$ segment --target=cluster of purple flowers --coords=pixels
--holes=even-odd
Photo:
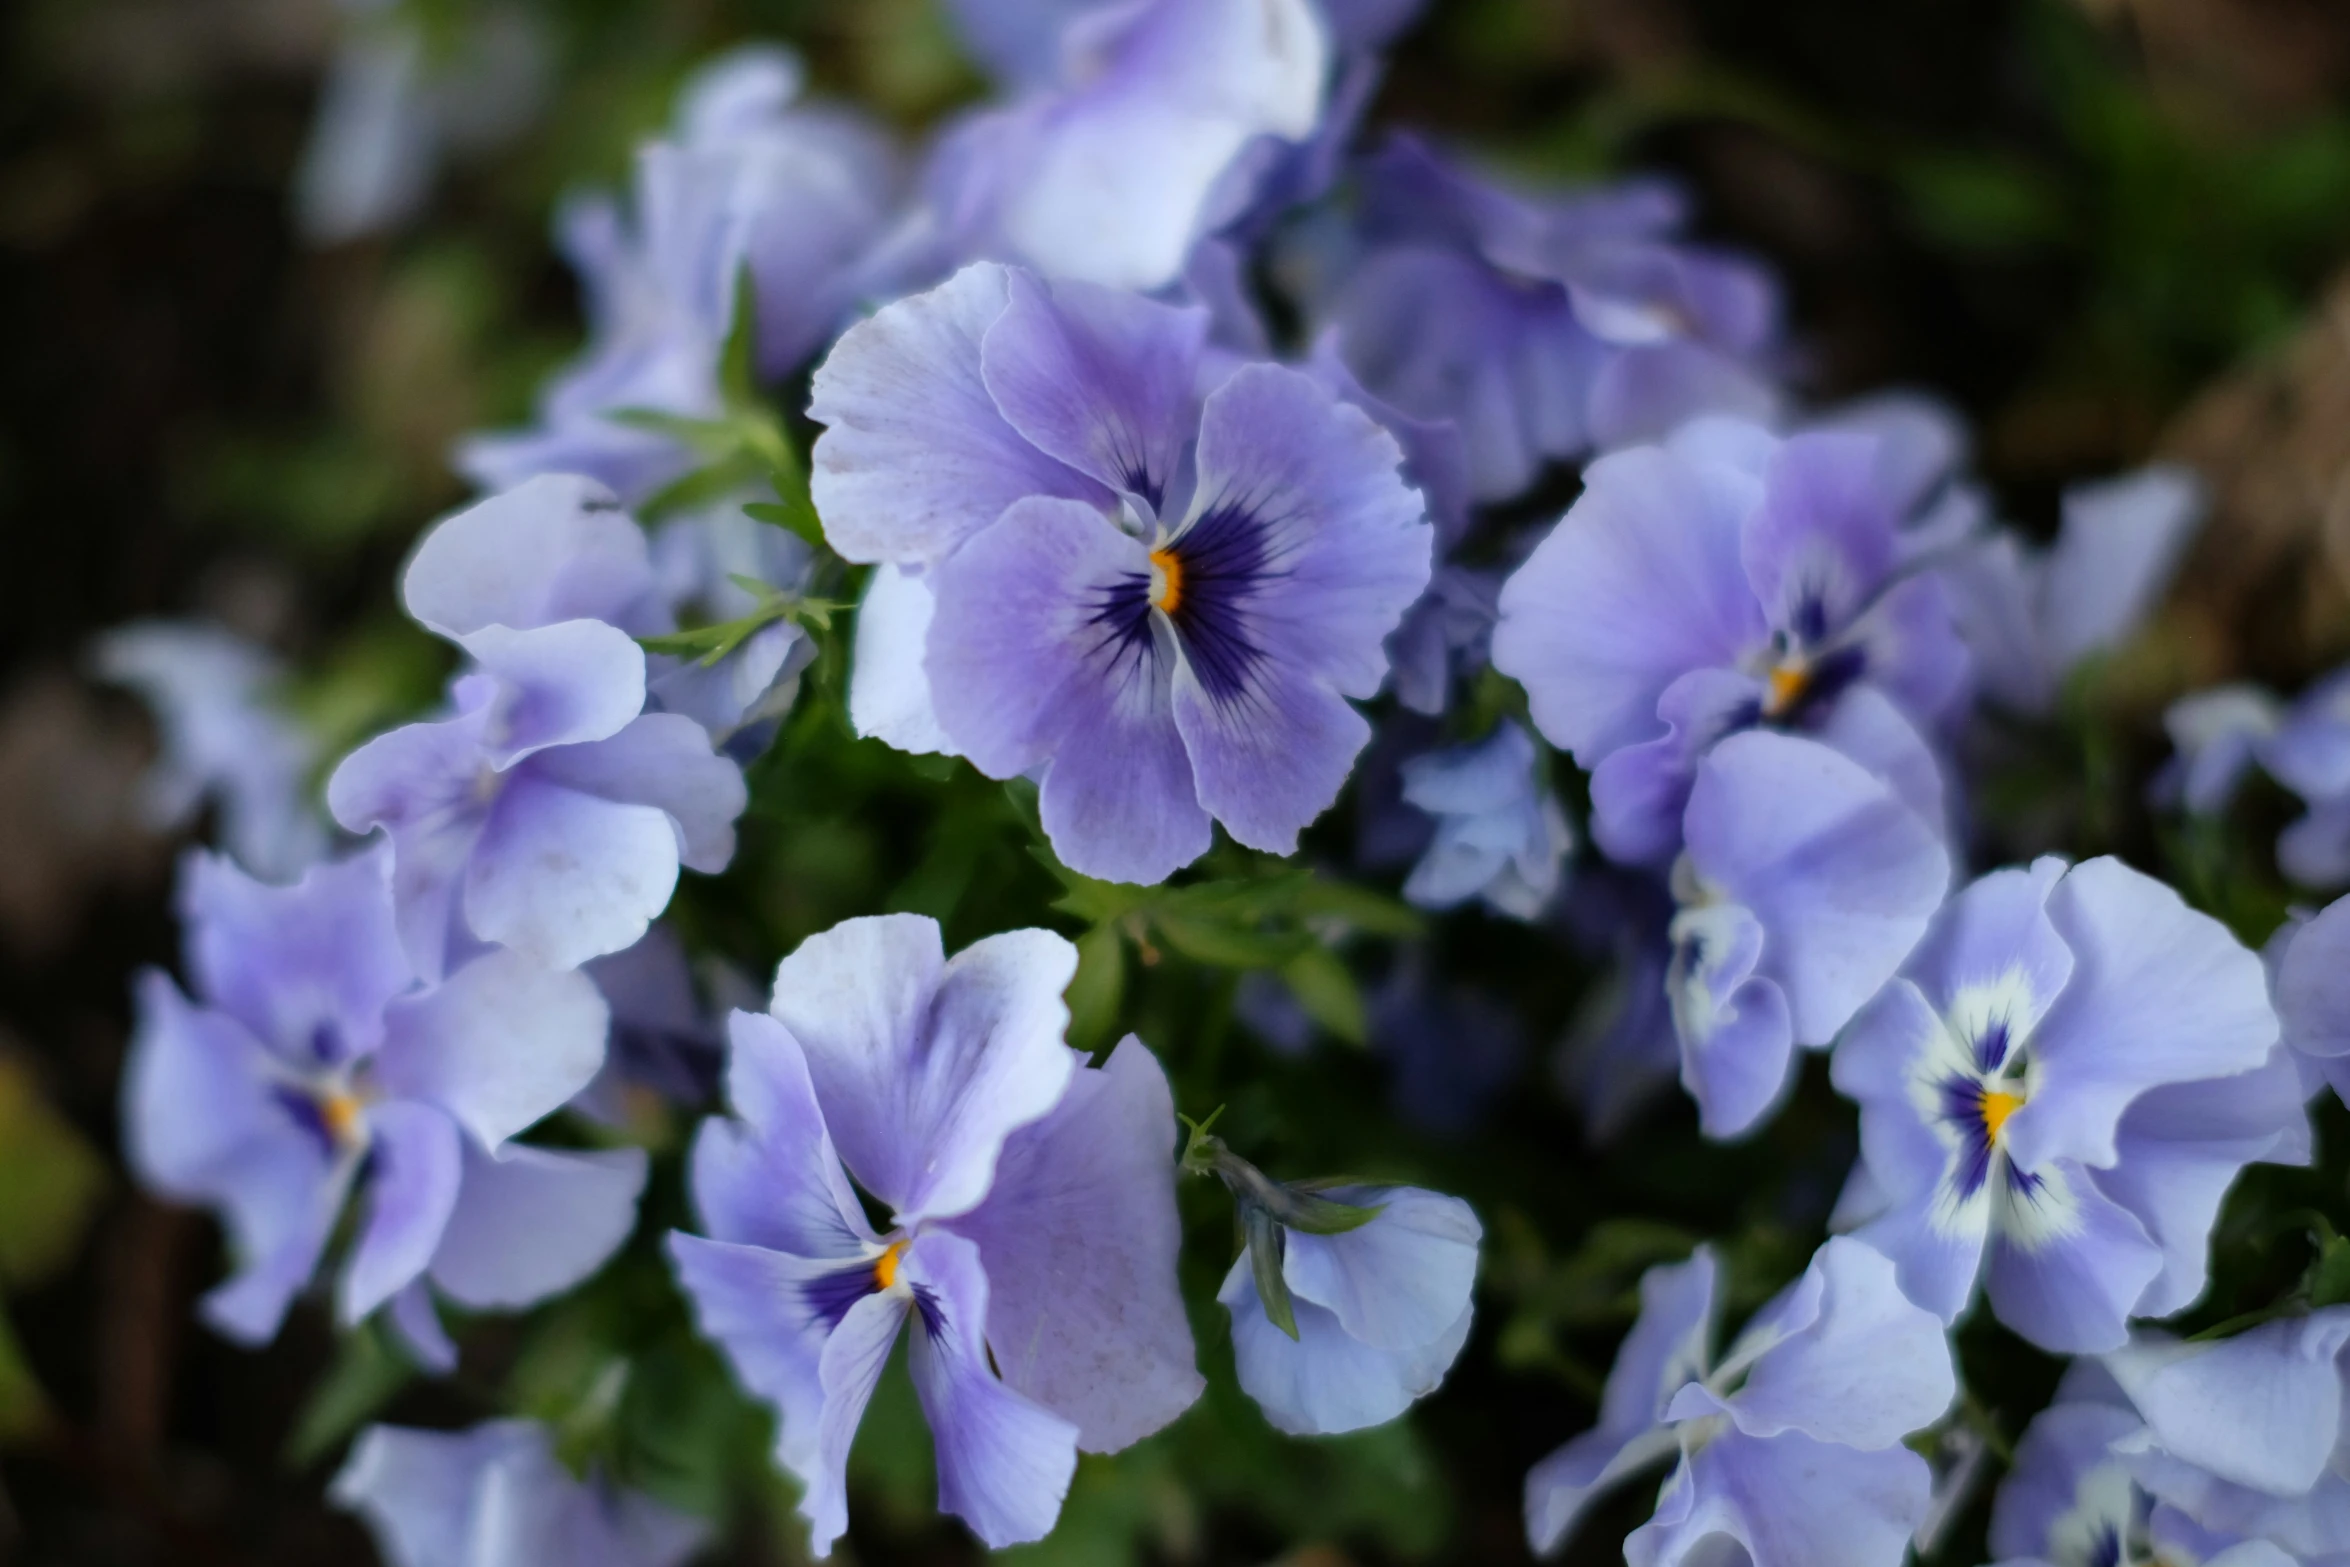
[[[2196,486],[2165,469],[2074,492],[2050,549],[1993,523],[1951,418],[1914,399],[1805,410],[1769,275],[1685,237],[1686,203],[1665,185],[1522,191],[1410,137],[1353,150],[1381,47],[1415,7],[1350,0],[973,0],[955,14],[1004,91],[910,159],[855,113],[806,101],[790,56],[751,49],[704,71],[618,201],[575,202],[560,234],[588,289],[591,347],[549,387],[532,429],[469,441],[458,462],[489,493],[424,536],[400,584],[407,613],[462,654],[442,711],[367,741],[332,768],[325,804],[358,844],[331,856],[295,782],[312,756],[258,705],[262,669],[229,645],[118,637],[105,667],[158,693],[169,721],[159,812],[221,791],[239,858],[186,864],[187,994],[147,975],[125,1113],[141,1176],[224,1215],[240,1268],[204,1308],[223,1333],[263,1341],[330,1257],[346,1325],[381,1310],[422,1365],[455,1364],[438,1308],[519,1309],[580,1284],[632,1234],[647,1156],[519,1140],[568,1104],[617,1144],[621,1088],[728,1101],[691,1143],[694,1226],[664,1244],[695,1321],[775,1425],[818,1555],[848,1528],[848,1449],[899,1335],[937,1451],[939,1503],[992,1547],[1044,1537],[1084,1452],[1116,1452],[1179,1418],[1203,1390],[1178,1279],[1177,1173],[1219,1174],[1247,1238],[1221,1288],[1239,1380],[1278,1429],[1314,1435],[1384,1423],[1439,1386],[1471,1335],[1482,1224],[1460,1199],[1395,1183],[1282,1186],[1197,1132],[1183,1151],[1160,1059],[1131,1034],[1097,1063],[1067,1043],[1076,947],[1041,929],[990,934],[949,959],[937,924],[913,914],[852,919],[806,939],[720,1034],[697,1004],[664,915],[682,874],[727,869],[746,781],[821,645],[799,613],[812,572],[869,567],[846,678],[859,735],[1033,784],[1051,854],[1078,879],[1156,885],[1231,841],[1290,856],[1371,752],[1413,840],[1404,899],[1544,925],[1596,908],[1629,988],[1579,1070],[1606,1124],[1676,1066],[1706,1136],[1737,1139],[1769,1121],[1815,1050],[1861,1125],[1836,1237],[1720,1351],[1724,1263],[1712,1248],[1648,1273],[1597,1420],[1526,1479],[1530,1542],[1552,1550],[1605,1490],[1672,1461],[1627,1562],[1894,1565],[1936,1506],[1933,1468],[1905,1443],[1942,1425],[1959,1392],[1947,1332],[1976,1302],[2034,1345],[2087,1358],[2020,1448],[1992,1532],[2004,1556],[2063,1564],[2341,1559],[2342,1313],[2326,1310],[2204,1345],[2143,1328],[2202,1296],[2219,1203],[2246,1164],[2310,1158],[2309,1094],[2350,1084],[2350,904],[2297,923],[2263,961],[2157,880],[2108,857],[1971,871],[1967,761],[1980,710],[2042,718],[2157,599],[2197,518]],[[599,1475],[576,1478],[527,1422],[454,1436],[375,1428],[336,1483],[398,1561],[674,1563],[700,1528]],[[2280,854],[2311,885],[2350,881],[2350,686],[2337,676],[2292,707],[2237,689],[2174,710],[2180,797],[2213,812],[2255,760],[2309,803]],[[730,338],[769,386],[806,382],[815,542],[757,520],[744,491],[641,528],[741,411],[724,375]],[[1562,463],[1583,463],[1579,497],[1539,536],[1505,538],[1487,513]],[[1261,259],[1309,345],[1284,363],[1245,284]],[[1593,865],[1577,870],[1552,747],[1588,774]],[[706,656],[676,651],[680,627],[740,626]]]

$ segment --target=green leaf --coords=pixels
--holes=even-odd
[[[1327,1236],[1346,1233],[1367,1225],[1385,1210],[1386,1204],[1350,1204],[1319,1197],[1299,1183],[1277,1188],[1278,1197],[1264,1206],[1284,1228],[1307,1234]]]
[[[1262,931],[1237,923],[1154,908],[1150,917],[1151,928],[1173,949],[1197,962],[1216,967],[1240,969],[1258,969],[1280,966],[1310,947],[1313,939],[1299,931]]]
[[[1118,1021],[1126,977],[1125,942],[1112,925],[1098,925],[1077,940],[1078,967],[1066,993],[1071,1016],[1067,1039],[1072,1046],[1092,1053],[1112,1038]]]
[[[1299,1338],[1292,1300],[1283,1272],[1281,1225],[1265,1207],[1252,1203],[1242,1204],[1242,1223],[1254,1281],[1267,1319],[1295,1341]]]
[[[285,1463],[304,1470],[321,1460],[378,1412],[418,1374],[408,1358],[385,1343],[373,1325],[364,1325],[342,1337],[333,1364],[311,1393],[295,1423],[284,1450]]]
[[[1363,998],[1354,977],[1341,960],[1327,948],[1312,945],[1281,966],[1280,976],[1302,1008],[1323,1028],[1350,1044],[1363,1045],[1367,1040],[1367,1023]]]
[[[0,1312],[0,1446],[25,1441],[39,1435],[51,1419],[48,1401],[25,1360],[5,1312]]]
[[[17,1288],[45,1281],[72,1261],[107,1181],[104,1165],[78,1133],[41,1098],[28,1068],[16,1059],[0,1055],[0,1283]]]
[[[2315,1309],[2350,1303],[2350,1239],[2337,1235],[2325,1240],[2309,1269],[2306,1283],[2310,1304]]]

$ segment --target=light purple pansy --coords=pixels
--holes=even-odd
[[[1525,490],[1546,463],[1660,436],[1691,417],[1708,412],[1770,418],[1781,404],[1766,368],[1780,346],[1776,286],[1758,266],[1680,239],[1686,207],[1676,191],[1655,182],[1634,182],[1590,192],[1521,194],[1472,172],[1415,140],[1399,136],[1366,162],[1358,174],[1364,197],[1360,255],[1311,301],[1313,318],[1372,392],[1416,417],[1454,422],[1466,441],[1471,487],[1480,500],[1506,499]]]
[[[1744,1559],[1756,1567],[1897,1567],[1930,1503],[1930,1468],[1902,1439],[1940,1419],[1957,1390],[1942,1324],[1901,1296],[1889,1262],[1851,1239],[1835,1237],[1818,1251],[1803,1277],[1755,1314],[1724,1356],[1714,1354],[1720,1271],[1712,1250],[1702,1247],[1687,1263],[1651,1268],[1641,1281],[1642,1315],[1620,1350],[1604,1391],[1599,1424],[1535,1466],[1526,1481],[1527,1532],[1537,1554],[1559,1549],[1597,1497],[1668,1458],[1677,1459],[1650,1519],[1624,1541],[1628,1567],[1660,1567]]]
[[[756,367],[770,380],[788,375],[826,344],[859,300],[859,264],[880,235],[896,183],[893,154],[882,132],[847,111],[798,102],[804,72],[788,51],[753,45],[713,61],[685,86],[672,135],[639,148],[630,205],[602,196],[572,200],[560,212],[557,236],[585,291],[591,341],[584,355],[546,388],[533,429],[470,438],[457,453],[460,470],[486,489],[504,488],[541,473],[594,476],[636,505],[698,464],[694,454],[674,438],[614,418],[632,409],[706,420],[722,413],[719,360],[734,323],[738,280],[747,276],[756,304]]]
[[[204,1316],[218,1331],[247,1344],[273,1338],[292,1297],[310,1281],[351,1193],[365,1191],[364,1214],[339,1286],[339,1318],[352,1324],[390,1302],[395,1324],[429,1365],[453,1361],[424,1284],[468,1308],[515,1308],[572,1286],[594,1271],[630,1231],[646,1164],[640,1150],[568,1154],[509,1141],[565,1102],[593,1077],[604,1056],[606,1008],[585,975],[541,969],[513,953],[492,952],[421,988],[395,931],[389,855],[380,848],[315,867],[294,887],[266,887],[214,857],[190,858],[179,897],[197,1003],[159,971],[140,977],[138,1031],[125,1075],[125,1147],[142,1180],[167,1196],[220,1209],[243,1270],[205,1299]]]
[[[910,1369],[936,1443],[941,1504],[993,1547],[1041,1538],[1054,1524],[1079,1451],[1115,1451],[1159,1428],[1187,1408],[1202,1388],[1176,1282],[1172,1101],[1155,1058],[1131,1036],[1096,1070],[1062,1041],[1076,952],[1063,938],[1031,929],[989,937],[947,960],[934,922],[903,915],[852,920],[810,939],[779,966],[771,1014],[734,1014],[728,1092],[738,1119],[706,1123],[692,1153],[693,1194],[707,1237],[673,1234],[670,1254],[704,1331],[725,1350],[744,1386],[779,1412],[778,1461],[800,1480],[815,1555],[827,1554],[846,1526],[845,1464],[851,1439],[902,1324],[914,1319]],[[867,1223],[860,1190],[892,1215],[881,1233]]]
[[[1425,909],[1448,909],[1475,898],[1499,914],[1530,922],[1556,897],[1575,839],[1556,798],[1543,783],[1535,744],[1518,724],[1505,719],[1484,740],[1421,755],[1402,764],[1403,799],[1436,822],[1435,838],[1413,868],[1402,889],[1406,900]]]
[[[1370,731],[1348,699],[1369,699],[1387,674],[1382,641],[1428,582],[1430,530],[1389,435],[1295,370],[1245,365],[1202,396],[1197,388],[1205,314],[983,264],[852,329],[816,375],[811,414],[829,427],[815,445],[813,491],[831,544],[845,557],[920,571],[879,572],[862,614],[851,711],[902,743],[933,734],[993,777],[1040,772],[1042,822],[1062,860],[1090,876],[1156,882],[1207,850],[1214,820],[1247,846],[1284,854],[1337,795]]]
[[[2158,802],[2177,806],[2198,817],[2224,814],[2245,778],[2259,765],[2262,752],[2279,730],[2284,716],[2283,705],[2266,689],[2247,683],[2236,683],[2196,692],[2175,701],[2166,711],[2162,722],[2175,754],[2153,781],[2152,792]]]
[[[705,1542],[708,1526],[640,1494],[620,1489],[601,1477],[576,1478],[556,1456],[548,1429],[533,1421],[507,1420],[484,1423],[459,1433],[374,1425],[361,1433],[328,1492],[334,1503],[363,1517],[388,1567],[511,1567],[523,1563],[561,1564],[565,1567],[679,1567]]]
[[[1682,813],[1699,759],[1724,736],[1763,726],[1810,733],[1880,777],[1926,821],[1940,828],[1945,812],[1940,764],[1925,739],[1965,689],[1967,663],[1941,582],[1910,567],[1899,529],[1905,497],[1888,479],[1878,437],[1839,430],[1779,438],[1754,425],[1706,419],[1661,444],[1610,454],[1587,468],[1584,492],[1503,589],[1492,651],[1495,666],[1524,684],[1537,728],[1592,773],[1593,836],[1603,850],[1624,862],[1667,864],[1679,848]]]
[[[1217,1295],[1231,1316],[1233,1352],[1240,1383],[1276,1428],[1296,1435],[1335,1434],[1383,1424],[1440,1385],[1466,1341],[1473,1317],[1472,1294],[1483,1227],[1461,1199],[1415,1188],[1353,1184],[1316,1192],[1327,1201],[1384,1210],[1358,1228],[1329,1236],[1282,1230],[1281,1275],[1292,1297],[1294,1339],[1268,1319],[1246,1252],[1235,1260]]]
[[[1863,1154],[1886,1207],[1858,1234],[1892,1258],[1911,1297],[1952,1321],[1970,1304],[1982,1278],[1998,1318],[2036,1344],[2065,1353],[2118,1348],[2131,1315],[2166,1315],[2187,1306],[2205,1286],[2208,1233],[2226,1189],[2246,1161],[2305,1162],[2311,1139],[2295,1065],[2279,1043],[2260,959],[2164,885],[2107,857],[2072,866],[2046,858],[1982,877],[1951,899],[1904,970],[1844,1032],[1832,1064],[1836,1087],[1860,1103]]]
[[[1990,531],[1957,546],[1940,565],[1972,661],[1976,682],[1986,696],[2014,713],[2036,716],[2050,711],[2070,675],[2092,656],[2112,651],[2138,629],[2166,589],[2205,514],[2206,490],[2191,469],[2158,464],[2125,476],[2071,488],[2063,495],[2061,527],[2052,547],[2038,551],[2009,530]]]
[[[2308,887],[2330,889],[2350,884],[2350,668],[2326,676],[2293,702],[2277,729],[2260,749],[2260,760],[2272,777],[2306,803],[2307,813],[2283,829],[2277,843],[2278,864],[2289,878]]]
[[[326,826],[308,790],[319,747],[292,718],[272,703],[283,673],[268,653],[223,628],[194,622],[139,621],[112,629],[98,639],[92,653],[96,675],[140,694],[155,718],[160,754],[140,783],[140,806],[148,824],[164,831],[186,828],[209,801],[217,809],[221,845],[256,876],[291,879],[319,858],[326,848]]]
[[[1678,908],[1669,930],[1671,957],[1665,980],[1680,1052],[1682,1082],[1698,1104],[1701,1128],[1711,1137],[1736,1137],[1761,1122],[1794,1081],[1795,1047],[1824,1048],[1907,959],[1948,890],[1950,859],[1937,834],[1884,783],[1835,750],[1809,739],[1756,730],[1723,740],[1701,762],[1686,810],[1686,846],[1671,877]]]
[[[652,579],[644,536],[607,490],[590,480],[549,475],[484,501],[439,523],[416,548],[402,581],[408,613],[468,652],[472,666],[451,685],[452,715],[399,728],[362,745],[339,765],[326,790],[334,817],[353,833],[383,828],[392,846],[402,935],[420,972],[432,978],[486,941],[511,948],[546,966],[567,967],[632,944],[668,903],[681,866],[714,873],[729,862],[746,793],[739,768],[714,752],[702,726],[677,713],[646,712],[646,657],[622,625],[651,614]]]
[[[651,562],[659,596],[675,619],[706,625],[748,616],[762,606],[744,580],[786,593],[802,590],[814,555],[805,542],[788,531],[748,515],[737,499],[661,523],[651,539]],[[648,659],[648,697],[662,711],[682,713],[702,725],[715,744],[746,758],[773,734],[773,721],[787,713],[796,699],[800,677],[817,655],[816,643],[794,619],[777,617],[758,628],[714,664],[697,657],[654,655]]]
[[[1245,213],[1277,166],[1282,149],[1307,142],[1322,124],[1333,72],[1331,28],[1312,0],[1133,0],[1088,8],[1059,27],[1049,72],[1026,50],[1021,74],[1033,84],[1013,102],[968,117],[949,132],[934,155],[917,212],[891,243],[917,259],[896,261],[896,276],[921,278],[982,257],[1016,262],[1052,276],[1140,290],[1163,289],[1179,280],[1196,244]]]

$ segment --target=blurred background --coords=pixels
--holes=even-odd
[[[141,616],[211,617],[282,654],[304,719],[336,747],[429,699],[443,671],[426,639],[398,622],[390,585],[410,539],[464,494],[445,457],[460,433],[522,420],[538,380],[579,341],[579,299],[548,238],[560,194],[619,181],[691,65],[743,38],[781,38],[806,55],[815,84],[918,130],[984,90],[927,0],[411,0],[436,88],[381,179],[392,218],[369,235],[303,188],[345,117],[370,114],[361,11],[320,0],[19,0],[5,9],[0,88],[0,1563],[359,1563],[365,1537],[321,1501],[337,1398],[363,1398],[314,1309],[259,1355],[208,1337],[189,1310],[221,1265],[210,1223],[140,1196],[115,1157],[115,1098],[134,969],[173,958],[168,896],[176,842],[145,826],[136,785],[158,742],[142,706],[91,677],[92,637]],[[2197,465],[2218,506],[2162,622],[2106,685],[2117,711],[2149,720],[2178,691],[2243,674],[2291,688],[2349,651],[2350,7],[2318,0],[1435,0],[1395,52],[1372,123],[1408,120],[1549,179],[1661,167],[1696,192],[1700,231],[1765,256],[1787,279],[1810,391],[1822,401],[1892,385],[1934,390],[1974,422],[1978,467],[2013,520],[2049,532],[2061,486],[2165,454]],[[1158,1530],[1148,1559],[1516,1560],[1515,1484],[1525,1462],[1585,1419],[1560,1399],[1506,1464],[1461,1432],[1519,1397],[1503,1373],[1544,1353],[1506,1332],[1430,1413],[1450,1480],[1418,1490],[1410,1458],[1281,1532]],[[869,1560],[961,1560],[976,1552],[949,1528],[858,1539]],[[412,1392],[399,1413],[426,1422],[444,1394]]]

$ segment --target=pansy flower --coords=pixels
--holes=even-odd
[[[1248,364],[1200,395],[1204,313],[982,264],[853,328],[816,375],[811,414],[829,427],[815,445],[813,489],[829,540],[844,557],[915,569],[888,600],[869,595],[857,643],[895,642],[896,658],[858,667],[858,709],[914,715],[990,776],[1040,773],[1042,822],[1064,862],[1090,876],[1156,882],[1207,850],[1212,819],[1247,846],[1284,854],[1337,795],[1370,731],[1348,701],[1375,695],[1387,671],[1382,642],[1428,582],[1431,534],[1418,497],[1398,476],[1399,447],[1370,419],[1295,370]]]
[[[1898,1567],[1930,1501],[1930,1468],[1902,1439],[1940,1419],[1957,1390],[1942,1324],[1902,1296],[1886,1260],[1850,1238],[1835,1238],[1815,1254],[1804,1276],[1759,1310],[1724,1354],[1715,1352],[1720,1265],[1706,1247],[1684,1263],[1653,1268],[1641,1280],[1642,1315],[1620,1350],[1604,1391],[1599,1424],[1536,1465],[1526,1480],[1526,1518],[1531,1546],[1542,1555],[1561,1547],[1599,1496],[1667,1459],[1675,1462],[1657,1497],[1654,1516],[1623,1542],[1628,1567],[1665,1567],[1745,1559],[1755,1567]]]
[[[221,1210],[243,1270],[205,1299],[205,1319],[238,1342],[265,1343],[317,1268],[351,1193],[364,1192],[364,1213],[339,1285],[339,1317],[353,1324],[391,1301],[396,1323],[421,1358],[440,1366],[453,1360],[424,1283],[466,1307],[519,1307],[580,1282],[628,1235],[645,1166],[640,1150],[569,1154],[510,1142],[592,1079],[605,1054],[606,1007],[584,974],[545,970],[510,952],[492,952],[421,988],[395,931],[389,856],[382,848],[317,866],[293,887],[262,886],[217,858],[191,857],[180,897],[198,1003],[157,971],[139,981],[139,1023],[124,1081],[125,1138],[133,1166],[154,1190]]]
[[[1033,929],[989,937],[947,960],[934,922],[904,915],[852,920],[806,942],[779,967],[771,1013],[733,1015],[729,1094],[738,1119],[708,1122],[692,1152],[693,1193],[707,1236],[673,1234],[670,1254],[704,1331],[725,1350],[745,1388],[778,1410],[778,1460],[800,1481],[815,1554],[827,1554],[845,1527],[847,1449],[895,1340],[912,1321],[911,1376],[935,1438],[941,1504],[993,1547],[1042,1538],[1055,1521],[1079,1451],[1115,1451],[1168,1423],[1201,1389],[1174,1273],[1180,1233],[1174,1207],[1172,1102],[1156,1059],[1131,1036],[1097,1069],[1062,1042],[1075,951],[1065,939]],[[889,1215],[877,1229],[859,1192]]]
[[[1535,745],[1518,724],[1504,720],[1484,740],[1418,756],[1402,764],[1402,799],[1435,820],[1435,838],[1405,880],[1403,896],[1419,907],[1445,910],[1476,897],[1499,914],[1522,920],[1536,920],[1558,892],[1574,838],[1562,810],[1543,781]]]
[[[2279,1042],[2260,959],[2168,888],[2108,857],[2074,867],[2049,858],[1983,876],[1949,902],[1903,971],[1843,1033],[1832,1066],[1836,1086],[1861,1104],[1863,1152],[1887,1207],[1859,1233],[1897,1263],[1905,1291],[1949,1321],[1968,1306],[1982,1277],[1998,1318],[2044,1348],[2078,1353],[2119,1347],[2132,1314],[2163,1315],[2189,1304],[2204,1286],[2208,1232],[2228,1183],[2247,1160],[2305,1160],[2310,1140],[2296,1069]]]
[[[1882,778],[1926,821],[1940,827],[1945,812],[1939,763],[1923,737],[1964,689],[1967,663],[1941,582],[1908,569],[1899,530],[1901,492],[1888,482],[1876,437],[1839,430],[1779,438],[1751,425],[1708,419],[1660,444],[1614,453],[1589,466],[1582,495],[1503,588],[1493,664],[1523,683],[1539,730],[1592,773],[1593,837],[1612,858],[1666,864],[1679,849],[1682,813],[1699,759],[1724,736],[1759,727],[1795,730],[1821,739]]]

